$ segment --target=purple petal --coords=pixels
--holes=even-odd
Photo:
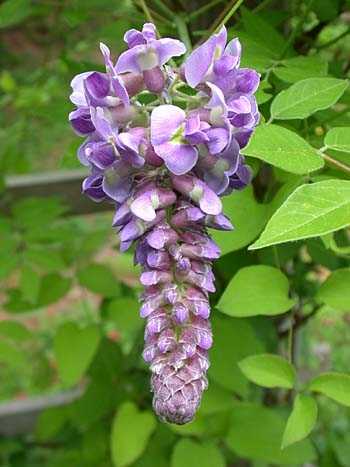
[[[196,87],[199,83],[203,81],[210,67],[213,63],[216,45],[217,40],[215,36],[211,36],[207,41],[192,52],[185,62],[185,77],[188,84],[192,87]]]
[[[186,51],[186,47],[181,41],[173,39],[167,38],[163,38],[165,39],[160,39],[152,43],[152,45],[155,49],[157,53],[159,62],[157,63],[161,66],[168,62],[171,58],[175,56],[179,56],[183,55]]]
[[[95,128],[91,118],[90,111],[88,107],[81,107],[73,111],[69,115],[69,120],[73,128],[79,135],[84,136],[94,132]]]
[[[149,222],[155,219],[156,215],[155,209],[152,204],[150,193],[145,193],[134,200],[130,206],[132,213],[139,218],[145,221]]]
[[[94,72],[85,72],[75,76],[71,82],[71,86],[73,90],[72,95],[71,93],[70,98],[71,102],[77,106],[87,106],[87,103],[85,95],[84,85],[84,81],[89,75],[93,73]]]
[[[122,53],[119,57],[115,66],[115,71],[118,73],[132,72],[141,73],[142,70],[139,64],[137,59],[140,54],[144,53],[146,45],[136,45],[136,46]]]
[[[151,141],[154,146],[167,142],[170,140],[185,120],[186,116],[185,112],[180,108],[176,106],[172,105],[162,105],[157,107],[152,111],[151,118]]]
[[[182,175],[190,171],[195,165],[198,159],[198,152],[196,148],[187,144],[181,144],[173,143],[169,142],[155,147],[156,152],[164,161],[167,167],[173,174],[178,175]]]
[[[207,143],[208,149],[210,153],[215,155],[220,153],[226,148],[229,141],[229,134],[226,128],[223,128],[219,127],[217,128],[213,128],[208,131],[207,134],[209,138],[209,142]]]
[[[127,31],[124,35],[124,40],[128,45],[129,48],[132,48],[136,46],[141,44],[145,44],[145,39],[142,33],[136,29],[132,29]]]

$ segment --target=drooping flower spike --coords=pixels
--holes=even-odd
[[[171,58],[183,55],[186,47],[179,40],[158,38],[154,24],[146,23],[141,31],[132,29],[123,36],[129,49],[121,54],[114,65],[108,47],[100,44],[107,72],[86,72],[76,76],[71,83],[73,91],[70,98],[77,108],[69,114],[70,123],[77,134],[86,138],[78,151],[78,157],[82,164],[90,168],[90,175],[83,181],[83,192],[97,202],[106,200],[115,205],[113,227],[119,235],[121,252],[135,244],[135,262],[143,267],[140,280],[145,289],[141,297],[140,315],[146,320],[144,358],[150,365],[154,409],[162,420],[182,425],[192,420],[200,404],[201,397],[208,384],[206,373],[209,366],[208,351],[213,342],[210,324],[209,294],[215,291],[212,262],[220,256],[220,251],[206,229],[232,230],[232,223],[222,212],[221,196],[243,188],[251,181],[251,172],[240,152],[260,119],[254,95],[259,83],[259,75],[253,70],[240,68],[241,46],[237,38],[227,43],[227,33],[224,27],[191,53],[182,66],[171,67],[168,63]],[[147,104],[140,98],[148,93]]]

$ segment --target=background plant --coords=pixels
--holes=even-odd
[[[350,393],[348,328],[350,307],[349,270],[350,184],[349,180],[350,120],[348,83],[350,46],[348,2],[327,0],[311,2],[293,1],[281,6],[280,2],[140,2],[36,2],[9,0],[0,6],[1,48],[1,123],[0,168],[2,175],[79,166],[75,159],[76,141],[67,125],[69,82],[73,74],[89,69],[103,70],[96,46],[101,39],[117,52],[122,49],[122,32],[152,18],[163,36],[179,37],[186,43],[196,44],[225,21],[230,37],[238,35],[243,45],[243,66],[257,68],[262,75],[262,85],[258,93],[262,122],[245,152],[255,175],[252,187],[226,198],[225,207],[236,229],[231,233],[213,233],[225,255],[215,265],[217,292],[212,302],[215,345],[211,353],[210,384],[195,422],[181,428],[157,423],[151,414],[147,370],[139,358],[143,322],[137,316],[137,273],[128,256],[118,257],[108,213],[82,218],[69,217],[69,207],[56,199],[26,199],[11,205],[11,212],[0,216],[0,262],[2,319],[0,323],[1,399],[7,399],[55,391],[86,381],[84,397],[67,407],[43,412],[35,432],[28,436],[0,440],[0,456],[3,466],[57,466],[190,465],[294,465],[347,466]]]

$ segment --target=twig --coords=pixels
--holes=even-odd
[[[293,333],[298,329],[307,323],[311,317],[312,318],[319,310],[321,305],[318,305],[307,315],[294,314],[293,321],[294,321],[291,326],[293,327]],[[278,333],[278,337],[280,338],[284,338],[290,335],[290,328],[282,330]]]
[[[189,22],[195,19],[202,14],[219,3],[220,3],[224,0],[212,0],[212,1],[203,6],[195,11],[194,11],[187,16],[186,21],[187,22]]]
[[[149,9],[147,5],[146,4],[145,0],[139,0],[139,2],[144,12],[146,17],[150,22],[155,24],[155,22]]]
[[[321,155],[328,163],[333,165],[344,172],[348,174],[350,174],[350,166],[347,165],[339,161],[324,153],[321,153]]]
[[[192,45],[191,41],[186,22],[184,20],[181,16],[175,14],[174,19],[180,38],[185,45],[187,50],[186,54],[188,54],[192,49]]]
[[[207,36],[209,36],[217,30],[228,21],[228,20],[236,11],[243,2],[245,0],[232,0],[221,13],[208,31]]]
[[[153,2],[157,5],[160,10],[172,20],[174,15],[174,14],[172,11],[163,1],[159,0],[153,0]]]

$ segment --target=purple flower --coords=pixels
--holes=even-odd
[[[163,90],[164,84],[164,77],[160,67],[169,61],[172,57],[181,55],[185,53],[186,49],[183,43],[177,40],[168,38],[160,39],[156,39],[156,30],[153,24],[147,22],[143,28],[142,32],[132,29],[125,34],[124,38],[130,48],[121,54],[116,64],[115,68],[117,73],[133,72],[138,73],[142,73],[148,89],[154,92],[159,92]]]
[[[241,46],[238,39],[234,39],[226,45],[227,39],[227,32],[224,25],[218,33],[212,36],[204,43],[192,52],[185,62],[185,75],[187,83],[192,87],[196,87],[197,85],[206,81],[210,81],[214,82],[216,76],[225,75],[230,71],[238,67],[240,62]]]
[[[120,250],[125,251],[135,243],[134,263],[142,266],[140,281],[144,287],[140,315],[146,319],[143,357],[150,367],[154,410],[163,421],[181,424],[192,421],[208,383],[206,375],[209,364],[208,351],[213,342],[209,318],[210,313],[209,294],[215,290],[212,262],[220,256],[220,250],[208,234],[207,227],[229,231],[234,227],[222,211],[221,196],[243,188],[251,181],[252,173],[239,151],[247,142],[259,120],[259,115],[254,95],[259,83],[259,75],[253,70],[239,68],[241,48],[237,38],[226,45],[226,28],[222,29],[192,53],[185,63],[184,71],[187,82],[194,88],[198,87],[190,97],[177,89],[185,84],[182,71],[164,65],[170,58],[185,53],[185,45],[174,39],[158,39],[154,25],[147,22],[141,32],[133,29],[124,34],[129,49],[121,54],[114,67],[108,47],[100,45],[106,68],[105,73],[95,71],[80,74],[73,79],[71,101],[78,107],[70,113],[69,119],[74,130],[86,139],[78,151],[78,158],[91,172],[83,183],[83,192],[97,202],[107,200],[115,206],[113,226],[120,240]],[[138,93],[145,88],[144,94],[157,93],[156,100],[146,106]],[[172,103],[181,101],[181,108]]]

